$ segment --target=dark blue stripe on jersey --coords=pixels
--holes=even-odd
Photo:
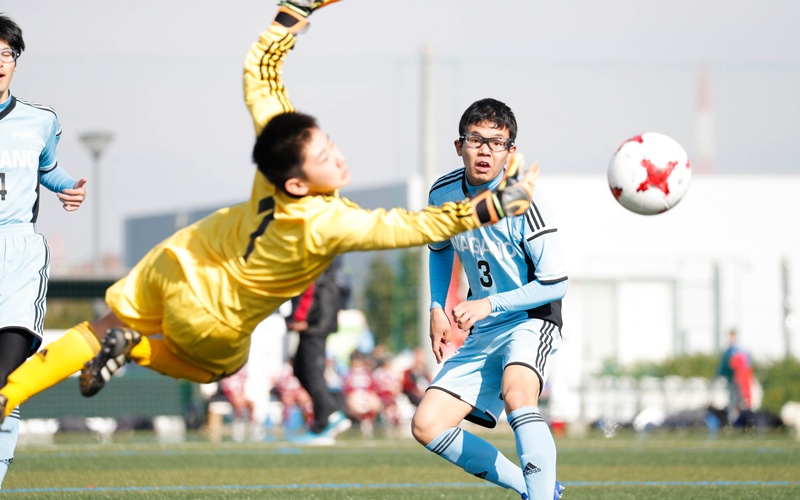
[[[37,222],[39,209],[40,191],[41,176],[43,173],[39,170],[37,174],[36,189],[36,195],[34,203],[32,207],[32,215],[31,222],[33,223]]]
[[[541,227],[545,227],[546,225],[538,210],[538,208],[534,202],[532,200],[531,205],[532,208],[535,212],[536,216],[538,216],[538,219],[541,224]],[[533,220],[536,220],[535,216]]]
[[[432,246],[428,245],[428,247],[431,251],[438,252],[442,251],[452,246],[452,243],[448,243],[447,245],[441,248],[433,248]]]
[[[524,214],[525,219],[531,231],[535,231],[536,229],[534,226],[530,207]]]
[[[553,229],[548,229],[537,232],[527,238],[527,241],[531,241],[542,235],[555,232],[557,231],[557,228],[551,228]]]
[[[56,137],[60,137],[62,131],[61,130],[60,123],[58,122],[58,118],[54,108],[50,107],[51,106],[44,105],[23,99],[18,99],[19,103],[38,109],[51,112],[54,115],[59,128],[56,134],[55,133]]]
[[[464,173],[465,168],[462,168],[444,176],[439,178],[433,185],[428,193],[431,193],[435,190],[454,181],[459,179]]]
[[[545,280],[539,279],[540,283],[547,285],[557,283],[568,280],[568,275],[563,277],[550,280]]]
[[[562,302],[561,299],[549,303],[526,311],[528,318],[535,318],[554,323],[560,329],[563,324],[561,313],[561,306]],[[524,242],[520,242],[520,246],[525,259],[527,270],[527,278],[529,283],[537,279],[535,274],[536,268],[534,263],[527,252]],[[552,282],[545,282],[538,280],[543,284],[554,284],[567,278],[560,278]]]
[[[11,101],[1,113],[0,111],[0,120],[1,120],[6,116],[15,108],[16,104],[16,99],[12,94]]]
[[[532,231],[535,231],[541,229],[541,226],[534,216],[532,211],[532,207],[534,205],[531,205],[531,206],[526,213],[529,219],[529,224],[530,226]]]
[[[462,191],[465,197],[469,199],[470,198],[472,198],[471,194],[470,194],[468,189],[466,180],[466,176],[465,175],[462,179]]]
[[[456,178],[450,180],[446,182],[441,183],[432,187],[430,193],[429,191],[429,195],[432,195],[434,191],[454,183],[459,182],[462,180],[460,178]]]
[[[39,170],[40,173],[43,174],[53,171],[58,165],[58,162],[56,162],[53,166],[48,169],[44,170]]]
[[[527,284],[536,280],[536,276],[535,274],[536,268],[534,263],[528,254],[524,242],[520,242],[520,246],[523,256],[524,254],[527,271]]]

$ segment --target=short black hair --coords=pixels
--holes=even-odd
[[[317,128],[316,119],[312,116],[296,112],[288,112],[276,116],[271,119],[262,131],[257,140],[253,152],[253,160],[259,169],[275,187],[285,192],[285,182],[292,178],[305,178],[302,168],[305,159],[304,154],[304,148],[311,136],[312,129]]]
[[[0,15],[0,40],[5,42],[14,50],[20,54],[24,51],[25,47],[22,30],[20,28],[16,23],[9,18],[1,14]]]
[[[515,142],[517,134],[517,123],[513,111],[505,104],[497,100],[490,98],[486,98],[474,102],[463,113],[459,122],[459,137],[466,135],[466,130],[469,125],[476,125],[486,121],[493,122],[498,129],[508,128],[509,133],[509,137],[512,142]]]

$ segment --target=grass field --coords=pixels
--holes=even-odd
[[[295,448],[282,443],[211,443],[200,440],[168,445],[158,444],[151,434],[116,435],[112,444],[91,443],[91,436],[83,435],[60,437],[55,445],[21,447],[0,494],[4,498],[125,499],[134,498],[185,499],[207,498],[360,500],[365,499],[446,499],[517,500],[517,495],[474,478],[408,439],[363,440],[352,437],[328,448]],[[564,500],[593,499],[800,499],[800,442],[780,434],[770,437],[736,435],[709,439],[704,436],[618,436],[612,439],[597,437],[557,440],[560,480],[568,485]],[[516,462],[512,435],[493,435],[488,438]]]

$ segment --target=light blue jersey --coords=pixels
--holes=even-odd
[[[476,322],[469,336],[455,354],[447,360],[429,387],[441,390],[471,405],[473,409],[466,419],[481,426],[494,427],[504,406],[501,394],[503,374],[509,365],[523,365],[534,371],[539,379],[540,392],[546,383],[550,366],[549,361],[559,348],[561,341],[561,299],[565,294],[567,277],[555,220],[541,191],[536,188],[530,210],[521,216],[504,218],[495,224],[457,235],[448,240],[430,245],[432,307],[443,307],[449,284],[454,255],[457,254],[465,270],[470,287],[469,300],[488,298],[492,306],[492,312],[486,319]],[[501,182],[502,176],[483,186],[468,186],[463,168],[441,177],[430,190],[429,204],[436,205],[473,196],[486,189],[493,189]]]
[[[49,272],[49,251],[44,237],[36,233],[34,225],[38,215],[40,183],[49,189],[58,192],[74,186],[75,182],[57,164],[57,145],[62,131],[53,108],[11,96],[0,105],[0,329],[25,329],[37,337],[32,347],[34,353],[40,344],[46,307],[46,297]]]
[[[40,176],[57,170],[57,146],[61,131],[54,109],[17,98],[12,95],[6,102],[0,105],[0,164],[0,225],[4,225],[35,222],[38,214]],[[73,188],[74,181],[67,176],[58,180],[57,185],[45,185],[58,191],[66,187]]]
[[[562,324],[560,299],[526,310],[516,310],[504,307],[505,303],[515,303],[514,297],[524,286],[534,282],[538,285],[550,285],[566,281],[567,276],[554,216],[540,190],[536,188],[530,209],[523,215],[505,218],[494,224],[456,235],[449,240],[429,245],[432,252],[455,252],[464,267],[470,287],[470,300],[488,298],[492,303],[494,312],[488,317],[475,323],[473,332],[477,333],[506,324],[514,323],[531,318],[537,318],[556,324],[560,330]],[[469,187],[463,167],[440,178],[431,189],[429,199],[430,205],[440,205],[445,202],[461,200],[466,196],[473,196],[485,189],[493,189],[500,183],[502,175],[484,186]],[[433,261],[440,257],[432,254],[431,279],[433,307],[443,307],[447,287],[435,282],[436,274]],[[446,279],[449,285],[449,268]]]

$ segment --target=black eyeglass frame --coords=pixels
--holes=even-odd
[[[458,139],[460,142],[465,143],[469,148],[476,149],[480,149],[485,143],[491,151],[499,152],[501,151],[508,150],[515,145],[513,141],[509,138],[503,139],[495,137],[489,138],[485,138],[479,135],[475,134],[461,134]],[[498,150],[493,149],[488,142],[493,140],[501,140],[505,141],[505,148]],[[481,139],[481,143],[479,146],[475,147],[471,145],[466,141],[467,137],[475,137]]]

